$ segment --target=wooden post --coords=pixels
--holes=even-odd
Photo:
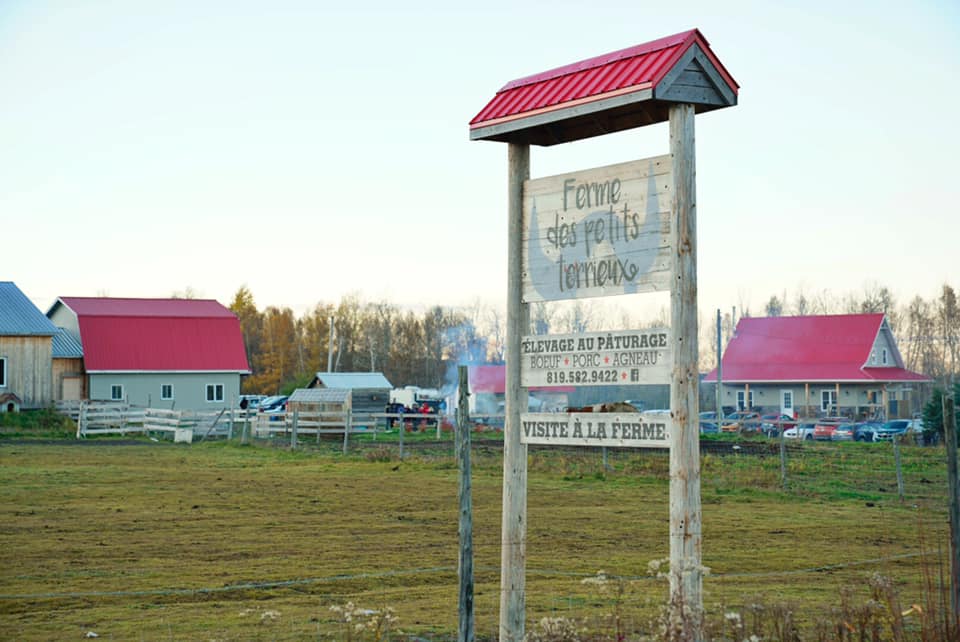
[[[404,413],[400,413],[398,421],[399,429],[399,457],[402,462],[404,455],[404,442],[405,424]]]
[[[960,632],[960,479],[958,479],[958,464],[957,460],[958,446],[957,429],[955,411],[955,400],[945,393],[942,402],[943,421],[946,449],[949,491],[950,547],[950,601],[952,625],[948,631]]]
[[[893,449],[895,458],[896,475],[899,499],[902,503],[904,499],[904,484],[902,470],[900,448],[899,449],[900,436],[895,434],[892,438]]]
[[[525,555],[527,492],[527,448],[520,440],[520,414],[527,410],[527,395],[520,385],[521,338],[529,329],[529,307],[522,300],[522,221],[523,185],[530,175],[530,155],[529,144],[508,143],[508,261],[506,365],[502,511],[500,612],[499,617],[499,639],[503,642],[520,642],[524,639],[525,619]]]
[[[840,385],[838,381],[835,385],[835,416],[841,416],[840,407]]]
[[[805,382],[805,412],[804,417],[809,418],[811,413],[810,412],[810,384]]]
[[[459,587],[458,611],[459,615],[458,642],[472,642],[474,638],[474,594],[472,524],[471,461],[470,457],[471,439],[469,423],[468,376],[468,366],[458,366],[459,386],[459,398],[456,427],[457,455],[460,475],[459,494],[459,537],[460,547],[458,567]]]
[[[777,424],[779,427],[779,442],[780,460],[781,472],[782,488],[787,491],[787,466],[785,442],[784,427],[781,420],[777,418]],[[798,429],[798,437],[799,435],[799,427]]]
[[[294,408],[292,421],[291,438],[291,445],[290,443],[291,450],[295,450],[297,447],[298,423],[299,421],[299,405]]]
[[[675,348],[671,387],[671,413],[676,426],[670,437],[670,625],[682,627],[684,639],[697,640],[702,639],[702,542],[698,421],[699,409],[697,265],[694,110],[692,104],[677,104],[670,107],[670,144],[674,182],[671,229],[673,238],[671,305],[672,338]]]
[[[344,429],[343,452],[344,456],[348,454],[348,450],[349,436],[352,429],[352,408],[348,408],[345,413],[344,420]]]

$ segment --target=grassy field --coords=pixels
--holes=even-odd
[[[391,446],[359,448],[343,457],[337,443],[292,452],[276,445],[133,443],[112,440],[32,442],[6,437],[0,441],[0,618],[4,638],[24,640],[77,639],[91,631],[112,640],[214,640],[379,639],[376,627],[436,641],[455,637],[457,610],[457,470],[448,446],[411,451],[402,463]],[[899,501],[889,444],[814,444],[791,451],[788,489],[781,488],[778,457],[739,454],[733,449],[703,455],[702,479],[706,605],[715,631],[733,610],[754,627],[768,627],[787,610],[809,640],[868,605],[874,573],[890,578],[898,609],[921,603],[929,612],[947,542],[945,463],[942,449],[904,447],[905,501]],[[530,631],[544,616],[575,620],[585,639],[614,639],[653,630],[666,594],[666,580],[650,574],[649,562],[667,557],[668,473],[665,451],[611,452],[606,472],[596,451],[532,451],[529,466],[527,613]],[[499,587],[501,462],[496,448],[476,448],[473,457],[477,636],[495,638]],[[612,577],[603,582],[594,577],[601,569]],[[387,624],[388,608],[399,621]],[[921,626],[908,615],[907,628]]]

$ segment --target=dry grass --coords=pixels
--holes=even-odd
[[[395,609],[400,629],[431,639],[447,639],[456,631],[457,472],[450,456],[420,456],[401,463],[382,450],[370,457],[311,450],[304,452],[232,444],[48,445],[0,443],[0,612],[6,637],[25,640],[81,638],[88,630],[115,640],[140,639],[347,639],[375,639],[374,633],[353,631],[331,607],[353,603],[357,609]],[[814,631],[817,620],[838,604],[842,587],[855,587],[854,599],[870,597],[866,579],[878,570],[892,579],[903,604],[921,603],[925,594],[920,557],[848,566],[852,562],[897,556],[946,546],[945,490],[934,449],[908,460],[929,483],[902,505],[888,488],[876,489],[874,451],[851,444],[849,462],[817,457],[791,464],[804,487],[785,493],[779,489],[778,462],[768,459],[712,455],[703,462],[704,563],[713,570],[705,581],[706,606],[713,616],[759,603],[794,603],[803,630]],[[530,623],[549,616],[575,619],[596,631],[610,631],[614,617],[627,632],[649,630],[666,596],[664,581],[648,577],[648,561],[668,556],[666,454],[643,452],[610,457],[614,470],[601,472],[596,453],[537,453],[530,457],[527,610]],[[498,607],[501,470],[496,451],[475,454],[473,487],[477,633],[481,640],[494,636]],[[614,597],[582,579],[600,570],[626,578]],[[275,582],[286,585],[233,587]]]

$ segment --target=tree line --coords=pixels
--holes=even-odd
[[[252,374],[243,380],[244,393],[273,394],[306,385],[316,373],[329,370],[337,372],[382,372],[394,386],[414,385],[439,388],[454,378],[456,363],[491,364],[504,363],[505,315],[501,309],[479,303],[461,307],[432,306],[421,310],[405,309],[387,301],[369,302],[355,294],[342,297],[339,303],[319,303],[298,318],[289,307],[257,308],[252,292],[244,285],[236,293],[229,307],[239,318]],[[765,316],[884,312],[897,339],[907,368],[931,376],[946,385],[950,377],[960,374],[960,307],[954,287],[944,283],[938,296],[927,299],[917,296],[901,305],[888,288],[878,285],[866,286],[862,292],[835,295],[825,290],[813,295],[800,291],[789,297],[787,291],[768,298],[761,312]],[[537,303],[530,306],[530,334],[559,334],[642,328],[669,326],[669,313],[661,309],[654,318],[639,320],[604,300],[590,299],[555,303]],[[705,372],[716,366],[716,316],[700,313],[700,368]],[[731,339],[737,318],[752,315],[749,306],[742,305],[721,313],[723,346]]]
[[[319,303],[298,319],[290,308],[272,306],[259,310],[249,289],[244,285],[236,293],[229,307],[238,316],[252,373],[243,382],[244,393],[276,394],[307,385],[317,372],[382,372],[394,386],[415,385],[426,387],[441,387],[446,379],[448,363],[496,361],[503,353],[486,337],[478,331],[476,318],[471,318],[467,311],[434,306],[420,312],[404,310],[388,302],[364,302],[356,295],[344,296],[338,304]]]

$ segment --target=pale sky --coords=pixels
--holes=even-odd
[[[479,300],[501,305],[506,291],[506,145],[468,140],[468,122],[509,80],[697,27],[741,86],[739,105],[696,117],[700,306],[704,310],[747,304],[757,313],[770,294],[859,291],[872,282],[890,287],[902,302],[916,294],[932,298],[944,282],[960,286],[960,128],[955,111],[960,103],[960,6],[954,0],[912,2],[567,2],[358,2],[288,1],[260,2],[0,0],[0,218],[4,228],[0,280],[13,280],[43,311],[59,296],[163,297],[187,289],[227,304],[241,284],[250,287],[259,306],[287,304],[299,312],[318,302],[337,302],[345,292],[396,303],[458,305]],[[667,127],[661,125],[550,148],[531,148],[533,178],[668,153]]]

